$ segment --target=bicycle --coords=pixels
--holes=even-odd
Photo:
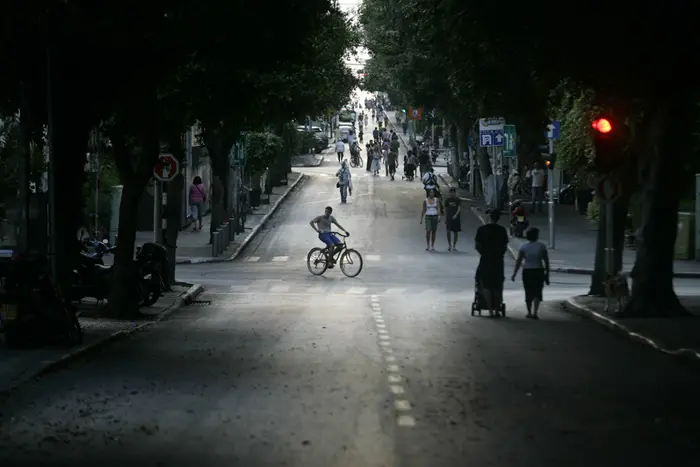
[[[329,253],[329,247],[322,248],[320,247],[315,247],[310,250],[307,256],[307,266],[311,274],[321,276],[329,267],[329,260],[333,259],[335,264],[339,264],[343,274],[350,278],[354,278],[362,271],[363,265],[363,259],[359,252],[353,249],[349,249],[345,240],[341,244],[341,247],[334,254],[332,258]],[[346,269],[352,265],[360,265],[356,273],[352,274]],[[349,236],[336,232],[331,232],[343,238],[345,238]]]
[[[361,167],[365,164],[362,163],[364,162],[362,158],[359,154],[355,154],[351,155],[350,163],[351,167],[355,168],[357,167]]]

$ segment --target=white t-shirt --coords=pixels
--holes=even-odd
[[[347,140],[348,138],[348,143],[351,144],[355,141],[355,135],[353,134],[349,134]]]
[[[543,187],[545,178],[545,174],[544,170],[540,169],[533,169],[528,172],[529,176],[532,180],[532,187]]]
[[[345,148],[345,146],[343,142],[342,141],[338,141],[337,143],[336,141],[336,152],[344,152]]]

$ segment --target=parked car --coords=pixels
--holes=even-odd
[[[350,127],[345,126],[341,126],[338,130],[340,138],[341,138],[344,143],[348,143],[348,137],[349,133],[352,128]]]

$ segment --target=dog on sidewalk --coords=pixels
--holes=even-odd
[[[620,272],[614,275],[607,274],[604,283],[606,299],[606,304],[605,311],[610,314],[612,306],[615,305],[615,309],[611,311],[616,313],[624,310],[630,299],[630,293],[627,275]]]

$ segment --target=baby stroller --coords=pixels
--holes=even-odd
[[[475,280],[475,291],[474,300],[471,306],[471,316],[475,316],[477,314],[482,317],[482,310],[488,309],[478,277]],[[497,311],[497,315],[504,317],[506,316],[506,307],[505,303],[501,303]]]

